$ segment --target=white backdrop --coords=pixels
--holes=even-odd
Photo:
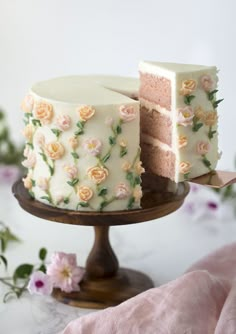
[[[200,0],[196,1],[186,0],[173,1],[169,0],[97,0],[0,0],[0,104],[8,113],[8,118],[16,139],[20,138],[21,114],[19,107],[22,98],[32,83],[52,77],[70,74],[93,73],[128,75],[137,76],[137,66],[140,59],[215,65],[220,69],[220,98],[224,96],[225,100],[220,106],[220,146],[224,153],[219,167],[232,168],[234,154],[236,150],[234,143],[236,136],[235,131],[236,113],[234,103],[234,95],[236,70],[235,66],[236,52],[235,44],[236,30],[236,22],[235,18],[236,6],[234,0]]]

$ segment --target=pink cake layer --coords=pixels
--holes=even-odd
[[[165,108],[170,111],[171,109],[171,81],[168,79],[162,77],[158,77],[151,74],[145,73],[140,72],[140,84],[139,97],[147,100],[162,107],[163,108]]]
[[[155,110],[153,110],[149,111],[146,107],[141,107],[140,118],[141,129],[141,133],[147,134],[152,137],[157,139],[162,142],[170,146],[172,145],[172,123],[171,118]]]
[[[171,151],[166,151],[161,149],[160,147],[151,145],[144,142],[141,142],[141,159],[144,163],[145,170],[152,173],[174,180],[175,178],[175,154]]]

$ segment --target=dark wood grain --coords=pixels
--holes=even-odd
[[[28,212],[38,217],[55,222],[78,225],[102,226],[105,225],[119,225],[132,224],[151,220],[162,217],[177,210],[182,204],[189,191],[189,186],[187,182],[182,182],[176,185],[176,184],[167,180],[168,179],[159,178],[150,174],[148,174],[143,176],[143,183],[144,193],[141,204],[143,209],[118,211],[96,212],[75,211],[56,208],[44,204],[30,197],[21,180],[17,181],[13,186],[13,192],[21,207]]]

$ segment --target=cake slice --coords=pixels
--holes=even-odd
[[[218,152],[217,111],[218,104],[222,101],[216,99],[218,77],[216,67],[211,67],[198,65],[152,62],[143,61],[139,63],[140,81],[139,97],[141,106],[141,136],[142,158],[145,169],[156,174],[170,179],[176,182],[197,177],[215,169],[219,156]]]

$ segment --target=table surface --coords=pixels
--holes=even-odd
[[[162,218],[141,224],[112,227],[110,233],[111,243],[122,266],[142,271],[149,275],[157,286],[174,279],[184,273],[191,264],[203,256],[223,245],[236,240],[236,219],[192,219],[181,209],[174,213]],[[0,220],[6,223],[11,229],[16,234],[21,238],[22,243],[12,243],[7,250],[6,255],[9,262],[9,272],[22,262],[36,263],[39,248],[46,247],[50,255],[53,251],[60,251],[76,253],[79,265],[84,265],[93,242],[93,228],[85,226],[74,226],[62,224],[53,224],[29,214],[21,209],[12,194],[9,186],[0,185]],[[62,330],[69,321],[88,313],[95,311],[77,308],[61,304],[50,297],[31,296],[26,293],[20,300],[12,300],[6,304],[1,301],[6,289],[0,284],[0,325],[1,333],[14,334],[56,334]],[[0,275],[5,276],[4,269],[0,267]]]

